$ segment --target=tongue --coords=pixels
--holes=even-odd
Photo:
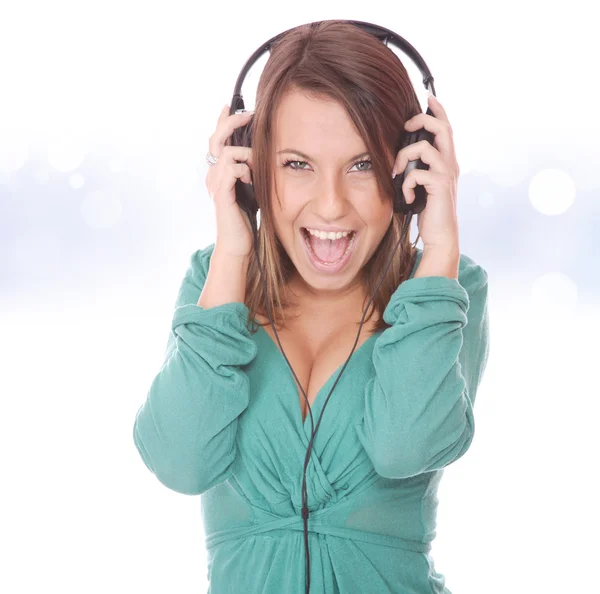
[[[323,240],[316,237],[314,235],[308,234],[309,241],[313,251],[320,260],[326,262],[335,262],[341,258],[349,244],[352,234],[346,236],[336,240],[325,239]]]

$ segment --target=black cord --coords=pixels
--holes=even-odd
[[[394,255],[409,229],[413,214],[409,210],[399,239],[393,251],[392,256],[363,313],[358,333],[354,345],[324,403],[316,428],[314,426],[314,421],[311,408],[306,394],[284,352],[269,310],[266,281],[260,261],[258,249],[258,234],[255,221],[252,217],[250,219],[254,237],[255,249],[259,270],[263,281],[263,289],[265,297],[265,307],[279,345],[280,349],[305,397],[311,419],[311,438],[308,446],[304,464],[302,487],[302,516],[304,527],[304,539],[306,555],[306,594],[310,593],[310,558],[308,536],[308,519],[309,515],[307,490],[306,485],[306,475],[308,463],[312,452],[313,442],[321,422],[326,405],[350,359],[357,345],[367,311],[391,265]],[[413,245],[417,243],[419,235]]]
[[[311,438],[308,446],[304,464],[302,487],[302,516],[304,528],[304,538],[306,557],[306,594],[310,593],[310,558],[308,536],[308,519],[309,515],[307,490],[306,485],[306,473],[309,459],[312,452],[313,442],[321,422],[326,405],[350,359],[357,345],[367,311],[390,267],[394,256],[410,225],[413,215],[412,211],[408,211],[399,239],[393,251],[392,256],[363,313],[359,329],[354,345],[324,403],[316,428],[314,426],[314,421],[309,401],[305,392],[285,354],[274,325],[268,305],[266,279],[260,261],[258,247],[258,232],[256,228],[256,220],[249,216],[254,237],[255,252],[259,269],[263,282],[263,289],[265,297],[265,307],[279,345],[280,349],[305,397],[311,419]],[[419,235],[413,245],[417,243]]]

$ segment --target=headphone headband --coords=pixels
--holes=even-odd
[[[342,21],[356,26],[382,41],[386,46],[390,43],[407,55],[418,68],[423,78],[422,82],[427,90],[435,95],[434,79],[427,65],[422,57],[410,43],[398,34],[384,27],[369,22],[350,20]],[[276,35],[260,46],[250,57],[244,65],[237,78],[230,107],[231,115],[240,109],[245,109],[241,88],[249,70],[260,57],[269,50],[273,44],[289,32],[298,27],[293,27]],[[313,25],[329,21],[315,21],[307,24]]]

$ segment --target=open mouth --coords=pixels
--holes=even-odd
[[[310,234],[306,228],[300,227],[305,244],[311,255],[318,263],[327,266],[335,266],[344,262],[350,254],[356,240],[357,231],[352,231],[347,235],[338,239],[322,239]]]

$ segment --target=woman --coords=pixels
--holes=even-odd
[[[392,51],[369,34],[342,22],[328,21],[316,28],[297,27],[275,44],[259,81],[255,113],[228,115],[225,107],[208,145],[217,161],[207,174],[207,187],[216,207],[217,242],[194,253],[179,292],[163,365],[135,419],[134,442],[146,466],[172,491],[201,495],[211,593],[304,593],[305,576],[301,486],[304,460],[313,427],[306,400],[316,420],[324,412],[306,473],[308,495],[311,593],[450,593],[443,575],[436,571],[430,550],[436,531],[437,488],[444,468],[464,455],[474,438],[473,405],[488,357],[487,272],[460,251],[455,201],[459,171],[447,114],[435,97],[428,100],[435,117],[423,114],[405,69]],[[398,241],[405,215],[393,213],[393,177],[419,156],[431,168],[411,171],[402,187],[408,203],[414,199],[415,184],[425,185],[429,200],[418,221],[423,250],[412,247],[407,233],[379,289],[353,354],[323,412],[323,406],[355,342],[362,314]],[[266,314],[262,280],[256,262],[250,225],[234,199],[236,179],[252,184],[260,207],[259,254],[267,283],[270,309],[285,354],[301,385],[297,385],[281,352]],[[398,151],[404,132],[424,127],[435,135],[434,146],[421,142]],[[252,148],[226,145],[234,130],[253,117]]]

